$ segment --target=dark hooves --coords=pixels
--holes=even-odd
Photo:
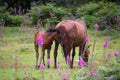
[[[35,69],[39,69],[41,67],[39,66],[35,66]]]
[[[50,65],[48,65],[48,68],[50,68]]]

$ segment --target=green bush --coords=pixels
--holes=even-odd
[[[4,19],[5,21],[5,26],[12,26],[10,27],[15,26],[20,26],[20,24],[25,22],[24,16],[22,15],[11,15],[7,12],[3,13],[0,13],[0,20]]]
[[[40,6],[36,7],[33,7],[31,11],[30,12],[30,13],[32,17],[33,25],[36,25],[38,22],[38,20],[41,20],[43,23],[44,26],[47,22],[47,19],[49,19],[51,24],[54,25],[55,25],[60,21],[63,19],[67,18],[67,16],[66,16],[69,12],[70,11],[66,8],[60,7],[55,6],[55,4],[47,4],[45,5]]]
[[[109,25],[113,28],[116,26],[114,25],[118,25],[114,19],[115,16],[120,16],[120,11],[119,13],[120,9],[120,6],[115,4],[115,3],[106,2],[102,2],[94,3],[96,2],[91,2],[87,4],[86,4],[81,7],[77,9],[76,14],[76,15],[79,19],[79,17],[85,18],[84,19],[89,27],[92,28],[93,28],[94,24],[98,23],[100,25],[100,29],[105,29],[105,25]],[[106,24],[104,23],[106,20]]]

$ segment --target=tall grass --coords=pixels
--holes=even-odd
[[[28,28],[27,27],[28,31],[26,31],[26,27],[22,28],[24,30],[20,32],[19,31],[19,27],[5,27],[2,32],[3,33],[1,37],[0,38],[0,80],[11,80],[15,79],[22,80],[26,80],[30,79],[35,80],[42,80],[42,73],[43,73],[41,69],[38,70],[34,69],[35,65],[35,54],[33,42],[34,32],[35,31],[31,32],[33,28]],[[110,73],[105,72],[108,68],[111,68],[107,65],[115,65],[112,63],[116,63],[117,66],[117,62],[114,61],[117,60],[113,58],[115,57],[111,57],[111,61],[105,62],[105,64],[109,64],[104,66],[103,61],[104,57],[103,56],[103,48],[104,50],[103,44],[106,39],[105,31],[102,31],[103,35],[98,34],[101,32],[97,31],[94,34],[95,30],[88,30],[90,42],[91,45],[92,43],[92,47],[90,49],[91,53],[93,49],[94,35],[95,34],[97,35],[94,50],[94,55],[92,58],[92,52],[90,55],[89,64],[88,62],[88,67],[83,67],[79,68],[77,63],[76,60],[78,60],[78,47],[76,50],[76,54],[74,63],[74,67],[73,69],[69,69],[66,64],[64,58],[62,54],[63,52],[61,48],[62,47],[59,47],[58,56],[58,62],[60,66],[60,68],[59,69],[55,69],[53,68],[54,60],[53,54],[54,44],[52,45],[51,56],[51,61],[50,68],[49,70],[46,66],[43,70],[44,72],[44,80],[84,80],[92,80],[96,79],[95,75],[92,77],[90,77],[89,73],[92,69],[94,74],[99,74],[98,77],[100,79],[104,79],[104,75],[105,75],[110,74]],[[113,54],[113,52],[116,51],[120,52],[119,48],[120,46],[119,42],[120,44],[119,38],[120,40],[119,36],[118,38],[112,39],[109,41],[109,45],[107,49],[105,51],[105,58],[108,52],[110,52],[112,56]],[[92,65],[92,68],[90,70],[89,67],[91,60],[93,61],[91,65]],[[45,59],[47,65],[47,58],[45,55]],[[102,73],[99,72],[102,71],[106,74],[102,75]],[[108,79],[110,76],[108,75],[106,79]],[[112,73],[111,75],[113,77]],[[16,61],[17,59],[17,63]],[[40,49],[39,50],[40,52]],[[16,56],[18,57],[15,57]]]

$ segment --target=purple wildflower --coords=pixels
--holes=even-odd
[[[63,78],[63,80],[67,80],[67,75],[68,74],[64,73]]]
[[[40,69],[44,69],[45,68],[44,64],[40,64]]]
[[[107,48],[108,47],[108,43],[107,39],[104,43],[104,48]]]
[[[111,75],[108,80],[113,80],[113,77]]]
[[[38,46],[42,46],[43,44],[43,39],[41,35],[40,35],[38,39]]]
[[[14,7],[14,11],[16,14],[17,10],[16,7]]]
[[[24,69],[24,75],[28,74],[27,73],[26,69]]]
[[[49,76],[52,76],[53,75],[52,72],[49,72]]]
[[[111,54],[109,53],[107,53],[107,57],[110,58]]]
[[[97,24],[95,24],[94,27],[97,31],[99,29],[99,25]]]
[[[95,72],[92,70],[89,72],[89,75],[92,77],[93,76]]]
[[[39,18],[40,15],[40,11],[38,9],[37,11],[37,15]]]
[[[2,32],[0,32],[0,38],[2,36]]]
[[[50,65],[50,59],[47,60],[48,65]]]
[[[69,55],[67,55],[66,60],[67,64],[70,60],[70,59]]]
[[[120,17],[116,16],[114,19],[117,21],[120,21]]]
[[[5,25],[5,20],[3,18],[1,24],[0,28],[1,30],[4,29]]]
[[[112,27],[109,25],[107,25],[106,28],[109,29]]]
[[[78,64],[80,67],[86,66],[86,63],[81,57]]]
[[[27,17],[26,22],[26,23],[30,24],[30,21]]]
[[[89,42],[89,38],[87,38],[89,37],[85,38],[85,42]]]
[[[19,8],[18,13],[19,14],[23,13],[22,12],[21,8]]]
[[[54,16],[54,13],[51,11],[49,11],[49,15],[52,16]]]
[[[72,15],[69,17],[74,20],[76,18],[74,17],[76,16]]]
[[[61,68],[60,67],[59,63],[58,65],[57,63],[57,69]]]
[[[115,51],[113,52],[115,53],[113,53],[115,57],[118,57],[119,56],[119,52]]]
[[[37,21],[39,22],[39,26],[42,27],[43,25],[41,20]]]

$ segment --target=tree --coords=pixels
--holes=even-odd
[[[27,11],[31,9],[31,0],[2,0],[3,3],[7,3],[7,8],[6,9],[12,8],[13,10],[16,9],[15,13],[18,14],[20,13],[17,11],[21,10],[23,12],[21,13],[26,13]]]

